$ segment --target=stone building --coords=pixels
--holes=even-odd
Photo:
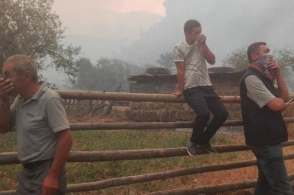
[[[196,116],[194,112],[187,104],[167,103],[137,102],[135,102],[130,104],[130,108],[125,111],[125,116],[128,121],[139,122],[165,122],[188,121],[193,121]],[[151,93],[170,94],[178,90],[176,75],[171,75],[169,71],[164,71],[161,67],[159,71],[154,67],[151,71],[147,69],[146,74],[136,75],[130,75],[126,78],[130,81],[130,93]],[[234,72],[234,69],[229,67],[214,67],[208,69],[211,80],[216,93],[221,96],[230,96],[239,95],[239,83],[245,71],[241,72]],[[240,104],[225,104],[230,114],[227,120],[241,120]],[[234,134],[236,133],[241,134],[243,130],[242,126],[235,127],[222,127],[218,132]],[[186,131],[191,131],[191,129],[183,129]]]
[[[161,72],[161,75],[159,70],[158,72],[155,71],[149,71],[147,70],[145,74],[137,75],[130,75],[126,78],[130,81],[130,93],[160,93],[167,94],[175,92],[177,89],[177,79],[176,75],[169,75],[171,74]],[[228,91],[238,91],[239,83],[244,73],[245,72],[234,72],[233,73],[234,69],[229,67],[216,67],[212,68],[209,68],[209,74],[213,85],[219,95],[233,95],[232,93],[228,94],[222,94]]]

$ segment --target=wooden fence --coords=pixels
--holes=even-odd
[[[109,109],[113,108],[111,107],[114,106],[128,106],[129,104],[129,102],[124,102],[118,101],[112,102],[114,101],[95,100],[89,99],[91,100],[85,99],[64,99],[64,102],[66,110],[67,113],[75,116],[96,115],[101,114],[104,109],[102,108],[106,107]]]
[[[239,162],[227,163],[219,165],[214,165],[180,169],[148,174],[101,180],[87,183],[71,184],[67,185],[67,193],[97,190],[118,186],[164,179],[202,173],[241,168],[255,165],[257,161],[241,161]],[[183,156],[187,156],[186,147],[179,148],[152,149],[130,150],[108,151],[90,151],[92,152],[79,151],[71,152],[68,162],[93,162],[110,161],[133,160],[139,159],[162,158]],[[181,103],[185,102],[183,98],[176,98],[172,95],[156,94],[111,93],[75,91],[57,91],[65,99],[88,100],[139,101],[158,102]],[[152,122],[132,123],[126,122],[124,123],[75,124],[70,125],[72,131],[89,130],[103,130],[126,129],[138,130],[147,129],[163,129],[188,128],[193,126],[193,122]],[[184,195],[222,192],[255,187],[256,181],[245,181],[243,182],[231,183],[214,186],[205,186],[196,188],[182,189],[176,189],[151,193],[153,195]],[[9,152],[7,153],[0,153],[0,165],[19,164],[16,152]],[[249,147],[244,145],[223,145],[221,146],[215,146],[219,153],[223,153],[249,150]],[[241,99],[237,96],[221,96],[224,103],[239,103]],[[226,121],[223,126],[237,126],[242,124],[242,121]],[[15,194],[15,190],[9,191],[0,191],[0,195],[10,195]],[[294,140],[283,143],[283,147],[294,145]],[[294,159],[294,154],[284,155],[285,160]],[[288,123],[294,123],[294,117],[284,119]],[[207,153],[199,148],[199,156]],[[289,174],[291,181],[294,180],[294,173]]]
[[[82,116],[96,111],[100,109],[101,108],[103,108],[108,105],[105,101],[97,100],[86,100],[68,99],[64,99],[64,100],[66,111],[69,114],[77,116]]]

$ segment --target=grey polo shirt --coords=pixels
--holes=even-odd
[[[10,109],[12,118],[14,123],[17,136],[17,145],[18,157],[21,162],[31,162],[53,158],[55,154],[56,146],[58,142],[58,139],[55,133],[69,128],[69,124],[67,118],[65,109],[61,97],[54,91],[48,88],[46,83],[43,83],[39,89],[36,93],[30,100],[23,102],[23,99],[18,95],[15,100]]]

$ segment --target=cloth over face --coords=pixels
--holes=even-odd
[[[273,55],[270,53],[266,53],[268,54],[264,54],[263,56],[258,57],[258,58],[255,62],[254,61],[255,65],[261,66],[268,70],[269,73],[273,76],[275,76],[274,71],[273,69],[268,66],[269,61],[272,59],[273,59]]]

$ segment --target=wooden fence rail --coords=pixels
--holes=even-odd
[[[102,181],[76,184],[71,184],[67,186],[67,192],[75,192],[96,190],[118,186],[176,177],[208,172],[233,169],[256,165],[256,161],[242,161],[232,163],[180,169],[148,174],[101,180]],[[110,161],[131,160],[157,158],[161,158],[187,156],[186,147],[177,148],[130,150],[106,151],[71,151],[68,162],[89,162]],[[57,91],[63,99],[90,100],[135,101],[140,102],[144,101],[153,102],[184,103],[185,101],[182,97],[178,98],[169,94],[145,94],[123,93],[80,91]],[[88,124],[71,124],[71,130],[107,130],[130,129],[134,130],[149,129],[160,129],[183,128],[188,128],[193,126],[193,122],[158,122],[144,123],[102,123],[96,124],[92,123]],[[199,188],[189,189],[181,189],[150,193],[154,195],[168,194],[171,195],[183,195],[220,192],[248,188],[254,187],[256,181],[244,182],[227,184],[216,186],[204,186]],[[19,163],[16,152],[10,152],[8,153],[0,153],[0,165],[6,165]],[[224,145],[215,147],[219,153],[242,151],[251,149],[244,145]],[[241,98],[237,96],[221,96],[223,103],[239,103]],[[242,121],[228,121],[222,126],[235,126],[242,125]],[[9,191],[1,191],[0,195],[6,195],[15,194],[14,190]],[[290,146],[294,145],[294,139],[283,144],[283,146]],[[294,154],[285,155],[285,160],[294,159]],[[285,122],[294,123],[294,117],[284,119]],[[206,154],[206,152],[199,148],[198,154]],[[291,180],[294,180],[294,175],[290,175]]]
[[[129,150],[105,151],[71,151],[69,157],[68,162],[91,162],[110,161],[133,160],[143,159],[158,158],[176,157],[183,156],[187,156],[186,147],[181,147],[177,148],[153,149]],[[215,147],[219,153],[235,152],[240,151],[245,151],[250,149],[250,147],[245,145],[216,145]],[[7,152],[5,153],[0,153],[0,165],[4,165],[17,164],[19,163],[16,152]],[[294,140],[290,140],[290,141],[283,143],[282,146],[285,147],[294,145]],[[198,148],[198,154],[208,154],[202,148]]]
[[[92,100],[108,100],[125,101],[146,102],[157,102],[176,103],[185,103],[185,101],[183,97],[175,97],[174,95],[170,94],[154,94],[132,93],[127,93],[107,92],[85,91],[57,91],[58,94],[64,99],[70,99],[85,100],[83,99]],[[238,96],[220,96],[223,102],[226,103],[239,103],[240,101],[240,97]]]
[[[185,168],[176,170],[172,170],[161,172],[141,175],[116,178],[108,179],[100,181],[80,184],[72,184],[67,188],[67,192],[74,192],[85,191],[96,190],[124,185],[128,185],[133,184],[145,182],[165,179],[182,176],[211,172],[234,169],[238,168],[242,168],[251,166],[256,165],[256,161],[240,161],[242,162],[229,163],[218,165],[200,166],[202,167]],[[285,158],[286,160],[290,159],[294,159],[294,154],[286,155]]]
[[[130,122],[110,123],[81,123],[71,124],[70,128],[74,131],[79,130],[110,130],[129,129],[135,130],[150,129],[164,129],[185,128],[189,128],[193,127],[194,122],[190,121],[186,122]],[[223,126],[239,126],[243,124],[242,121],[238,120],[231,120],[233,121],[228,121],[223,124]],[[286,118],[284,119],[286,123],[294,123],[294,117],[289,117],[291,118]]]
[[[205,186],[196,188],[184,189],[180,189],[163,191],[145,194],[146,195],[187,195],[206,194],[217,193],[231,191],[245,189],[252,188],[256,186],[257,179],[252,181],[236,182],[227,184],[215,185]],[[290,174],[289,177],[290,181],[292,181],[292,185],[293,187],[294,174]]]
[[[255,159],[250,161],[243,161],[218,165],[201,166],[201,167],[186,168],[155,173],[133,176],[124,177],[118,178],[107,179],[95,182],[82,183],[76,184],[71,184],[67,186],[67,193],[73,192],[90,191],[103,189],[117,186],[134,184],[139,183],[151,181],[171,178],[181,176],[211,172],[241,168],[252,166],[256,164]],[[174,190],[159,192],[152,193],[150,194],[159,195],[163,194],[170,195],[172,194],[177,195],[182,195],[204,193],[222,192],[221,190],[217,192],[219,186],[205,186],[200,188],[190,189],[187,192],[187,189]],[[224,187],[219,188],[225,191],[227,191],[248,188],[255,184],[255,180],[254,183],[249,182],[251,185],[242,185],[246,183],[242,182],[236,186],[236,183],[230,184],[220,185]],[[6,195],[15,194],[15,191],[1,191],[0,195]],[[294,159],[294,153],[289,155],[285,155],[284,158],[286,160]],[[293,179],[294,175],[289,176]]]

